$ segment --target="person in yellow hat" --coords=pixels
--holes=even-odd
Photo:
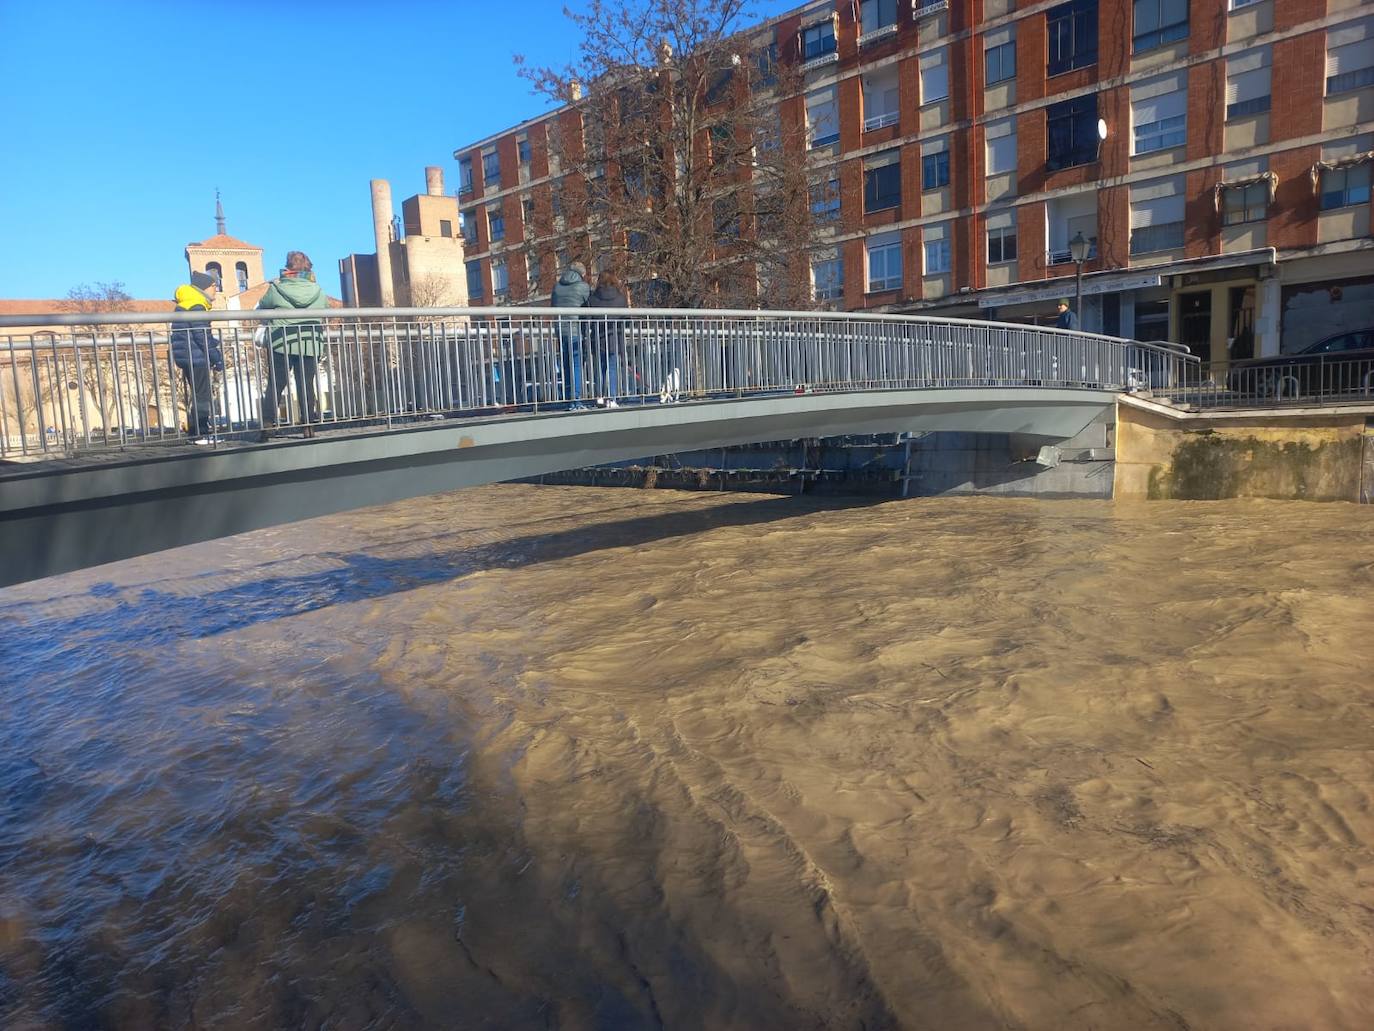
[[[213,430],[213,388],[212,371],[222,370],[224,365],[220,342],[207,323],[173,323],[169,339],[172,362],[182,371],[187,391],[188,432],[196,444],[209,444]],[[219,287],[214,277],[204,272],[192,272],[190,283],[178,286],[174,295],[177,312],[210,311]]]

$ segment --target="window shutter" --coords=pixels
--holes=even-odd
[[[942,136],[937,138],[924,141],[920,144],[921,153],[923,157],[941,153],[948,151],[949,147],[949,137]]]
[[[1186,94],[1183,90],[1151,97],[1132,104],[1133,116],[1133,124],[1137,126],[1159,121],[1173,117],[1184,116],[1186,112]]]
[[[879,168],[897,164],[900,158],[900,151],[895,149],[868,156],[864,160],[864,168],[865,172]]]
[[[998,121],[985,123],[986,160],[986,174],[991,175],[1001,174],[1015,170],[1017,166],[1016,139],[1013,119],[1003,119]]]
[[[984,214],[984,225],[987,230],[1001,230],[1013,228],[1015,224],[1015,212],[1010,210],[1003,210],[995,212],[989,212]]]
[[[1013,42],[1013,29],[1010,25],[984,34],[983,43],[984,50],[992,49],[999,46]]]
[[[1269,96],[1271,91],[1271,70],[1268,66],[1230,76],[1227,80],[1225,102],[1227,106]]]
[[[1328,50],[1326,75],[1329,77],[1363,70],[1374,67],[1374,38],[1338,46]]]

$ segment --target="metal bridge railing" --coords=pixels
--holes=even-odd
[[[1254,364],[1213,365],[1203,364],[1189,371],[1197,380],[1180,382],[1156,393],[1194,409],[1215,409],[1291,407],[1318,405],[1371,403],[1374,399],[1374,357],[1346,358],[1325,355],[1309,356],[1297,354],[1267,359]]]
[[[337,309],[319,312],[320,354],[314,364],[296,362],[318,397],[313,412],[298,388],[295,372],[271,356],[277,311],[0,317],[0,458],[10,459],[183,440],[196,428],[212,443],[259,432],[266,426],[303,428],[390,424],[428,417],[478,417],[517,409],[542,411],[614,402],[621,405],[802,392],[938,388],[980,386],[1166,390],[1197,382],[1196,361],[1182,349],[1050,328],[918,317],[805,312],[466,308],[458,309]],[[207,368],[209,353],[193,345],[180,366],[168,339],[187,327],[215,335],[223,361]],[[208,427],[192,427],[197,402],[209,409]]]

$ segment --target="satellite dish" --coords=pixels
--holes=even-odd
[[[1099,118],[1097,124],[1097,133],[1100,140],[1105,141],[1107,138],[1108,133],[1107,124],[1104,119]]]

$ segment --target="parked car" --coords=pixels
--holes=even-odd
[[[1374,328],[1366,328],[1330,336],[1294,353],[1235,362],[1228,371],[1228,385],[1232,391],[1263,397],[1293,398],[1374,394]]]

